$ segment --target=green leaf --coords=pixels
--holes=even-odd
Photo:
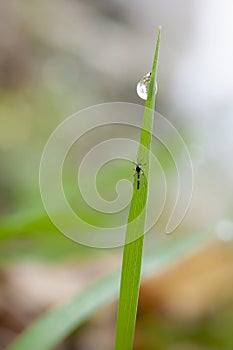
[[[57,345],[79,326],[91,317],[95,312],[114,300],[117,296],[119,286],[120,270],[111,275],[100,280],[87,288],[81,293],[73,297],[64,304],[42,315],[11,344],[6,350],[25,350],[29,349],[38,350],[49,350],[53,348]],[[169,237],[161,244],[151,251],[146,253],[143,263],[142,270],[142,274],[144,278],[149,276],[158,274],[166,268],[178,261],[189,254],[209,243],[216,238],[212,229],[203,231],[192,234],[187,234],[182,237]]]
[[[157,71],[160,40],[160,28],[159,28],[149,87],[142,127],[138,157],[138,163],[141,163],[143,167],[143,182],[137,189],[137,178],[135,178],[134,185],[133,194],[130,206],[126,235],[123,257],[120,292],[116,332],[115,350],[128,350],[132,349],[136,318],[139,290],[140,283],[141,265],[143,250],[144,235],[146,216],[146,211],[148,192],[148,184],[149,166],[153,128]]]

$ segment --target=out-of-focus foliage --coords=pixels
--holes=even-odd
[[[8,350],[19,350],[22,348],[30,348],[33,346],[35,350],[48,350],[56,345],[68,335],[78,326],[84,322],[98,310],[108,303],[110,303],[117,294],[119,287],[119,272],[116,272],[111,275],[90,286],[80,294],[71,299],[67,303],[44,315],[27,330]],[[143,276],[157,275],[166,268],[169,264],[174,263],[186,254],[208,244],[216,239],[215,231],[213,229],[208,232],[197,232],[184,237],[177,241],[163,243],[158,247],[152,251],[148,252],[147,257],[145,257],[142,269]],[[58,325],[54,328],[57,319],[61,320]],[[96,293],[99,297],[95,298]]]

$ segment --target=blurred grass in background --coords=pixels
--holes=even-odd
[[[135,84],[148,70],[153,52],[155,30],[161,23],[163,30],[158,87],[157,110],[175,125],[184,138],[190,150],[194,164],[195,178],[193,198],[190,209],[184,221],[175,233],[175,237],[200,228],[208,226],[219,220],[223,220],[223,227],[232,233],[232,161],[232,58],[231,36],[233,28],[230,16],[232,4],[226,0],[222,2],[212,1],[190,3],[183,0],[170,1],[150,1],[127,3],[117,0],[105,1],[37,1],[29,2],[21,0],[0,3],[0,154],[1,158],[0,177],[0,348],[4,348],[34,319],[44,310],[66,299],[98,277],[111,271],[120,264],[121,249],[101,250],[81,246],[67,239],[53,226],[46,214],[40,198],[38,179],[39,162],[44,145],[54,128],[68,116],[89,105],[112,101],[142,103],[135,93]],[[227,242],[214,245],[161,275],[150,279],[142,286],[135,345],[135,349],[167,349],[171,350],[232,349],[233,343],[231,326],[233,317],[232,306],[233,256],[231,243]],[[108,349],[114,336],[114,317],[116,309],[115,305],[99,313],[64,342],[58,349]],[[64,176],[65,191],[75,210],[79,209],[77,203],[78,193],[75,182],[74,169],[85,153],[96,141],[97,136],[93,134],[80,141],[67,161]],[[107,167],[97,180],[102,193],[111,198],[118,177],[124,176],[131,179],[130,169],[123,165]],[[172,186],[175,168],[167,152],[158,141],[154,141],[153,149]],[[146,249],[170,237],[163,237],[162,231],[166,218],[166,211],[157,225],[156,232],[152,230],[146,237]],[[98,221],[86,209],[82,207],[83,213]],[[103,140],[107,130],[103,130],[99,137]],[[169,198],[168,209],[174,198]]]

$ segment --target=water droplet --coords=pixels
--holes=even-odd
[[[144,100],[146,100],[147,99],[148,91],[149,86],[151,77],[151,73],[150,72],[141,78],[141,80],[137,83],[137,87],[136,88],[138,96]],[[156,85],[155,94],[157,91],[157,82]]]
[[[223,220],[217,224],[216,231],[218,238],[219,238],[224,241],[229,241],[233,240],[233,222],[228,220]]]

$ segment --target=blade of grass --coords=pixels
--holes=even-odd
[[[144,237],[144,233],[146,217],[146,209],[148,190],[148,184],[149,164],[151,144],[153,128],[155,100],[156,84],[160,38],[160,28],[159,28],[149,87],[142,127],[138,157],[138,162],[144,164],[143,168],[144,180],[142,185],[137,189],[137,178],[134,183],[133,196],[131,201],[125,242],[122,265],[121,282],[116,331],[115,350],[128,350],[132,349],[136,318],[139,290]]]
[[[113,301],[116,297],[119,289],[120,271],[118,271],[96,282],[87,288],[81,293],[73,297],[64,304],[42,315],[11,344],[6,350],[24,350],[28,349],[39,350],[50,350],[56,346],[79,326],[105,305]],[[216,237],[213,229],[202,231],[191,234],[186,234],[182,237],[178,238],[170,238],[146,254],[146,256],[143,261],[142,274],[144,278],[149,276],[158,274],[170,265],[180,260],[192,252],[212,242]]]

